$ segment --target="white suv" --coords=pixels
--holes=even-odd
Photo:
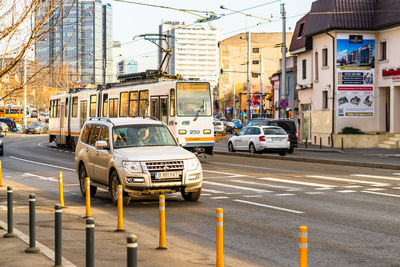
[[[91,196],[95,195],[98,186],[110,191],[112,203],[117,203],[117,188],[120,183],[123,187],[124,195],[124,202],[128,203],[133,196],[181,192],[183,198],[188,201],[197,201],[201,194],[203,175],[201,164],[195,155],[181,147],[165,124],[152,118],[142,117],[125,119],[91,118],[83,126],[75,152],[75,166],[79,179],[82,194],[85,195],[85,177],[91,177]]]

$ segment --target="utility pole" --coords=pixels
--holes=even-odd
[[[26,129],[27,125],[27,120],[26,116],[27,116],[26,112],[27,102],[27,84],[26,86],[27,78],[27,66],[26,54],[24,57],[24,90],[24,109],[23,113],[24,119],[24,130]]]
[[[263,59],[263,55],[261,52],[260,59],[260,91],[261,95],[260,100],[260,116],[262,119],[263,115],[263,110],[264,100],[263,102],[264,96],[264,76]]]
[[[246,125],[249,120],[250,116],[250,101],[251,103],[250,96],[250,90],[251,86],[250,81],[250,40],[251,36],[250,32],[247,32],[247,106],[246,121]]]
[[[280,86],[281,87],[280,100],[285,99],[286,99],[286,16],[285,5],[283,2],[281,5],[282,25],[282,65],[281,74],[282,72]],[[286,110],[284,109],[280,111],[281,118],[286,118]]]
[[[233,90],[233,100],[232,111],[232,115],[233,119],[236,119],[235,112],[236,111],[235,106],[235,96],[236,92],[235,87],[235,83],[234,81]]]

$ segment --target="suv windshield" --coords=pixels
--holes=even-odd
[[[118,126],[113,128],[113,133],[114,149],[132,147],[155,146],[175,146],[177,145],[174,138],[170,132],[165,126],[161,125],[126,125],[122,126]]]

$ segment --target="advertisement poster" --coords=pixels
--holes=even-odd
[[[337,116],[342,118],[361,117],[374,117],[374,79],[375,51],[375,37],[371,34],[358,35],[338,34],[337,45],[337,58],[336,62],[337,74]]]

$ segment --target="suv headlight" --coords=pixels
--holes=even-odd
[[[198,158],[196,156],[195,158],[189,159],[187,162],[187,166],[188,170],[196,170],[198,168],[199,162]]]
[[[123,168],[124,166],[129,172],[134,173],[141,173],[142,171],[142,167],[140,163],[141,162],[129,161],[122,161]]]

